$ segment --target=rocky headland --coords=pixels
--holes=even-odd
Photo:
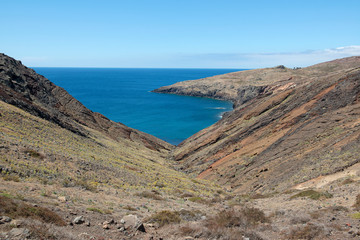
[[[189,173],[195,173],[201,178],[216,180],[236,192],[251,192],[266,193],[284,190],[317,177],[339,172],[360,162],[359,158],[360,128],[359,120],[360,112],[360,57],[352,57],[324,63],[301,69],[289,69],[283,66],[271,68],[243,71],[192,81],[186,81],[154,90],[154,92],[210,97],[234,101],[234,110],[226,115],[217,123],[187,139],[172,152],[173,159],[178,162],[178,168]]]

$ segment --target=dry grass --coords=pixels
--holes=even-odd
[[[129,205],[126,206],[125,206],[122,208],[130,211],[137,211],[139,210]]]
[[[20,182],[20,180],[19,176],[12,174],[5,174],[4,176],[3,174],[3,178],[5,181],[9,181]]]
[[[235,240],[239,239],[239,236],[244,236],[248,238],[258,240],[263,239],[254,232],[257,225],[264,223],[268,223],[270,221],[261,210],[254,208],[244,208],[239,211],[232,210],[222,211],[215,215],[208,218],[202,222],[197,225],[193,225],[187,224],[180,227],[181,234],[185,236],[202,237],[206,239],[224,239]]]
[[[164,199],[160,194],[159,192],[155,191],[144,191],[140,193],[135,194],[138,196],[151,199],[158,200],[164,200]]]
[[[302,239],[306,240],[321,239],[324,235],[324,230],[322,227],[315,225],[311,224],[307,224],[306,226],[297,227],[297,228],[291,230],[289,234],[286,235],[286,239],[292,239],[297,240]]]
[[[0,149],[0,164],[5,167],[17,172],[22,181],[36,181],[49,184],[61,184],[65,187],[78,186],[90,191],[96,191],[104,187],[111,187],[133,193],[141,191],[151,191],[161,188],[162,193],[173,194],[175,188],[182,192],[196,193],[206,196],[211,196],[221,188],[205,180],[193,181],[185,174],[174,170],[166,159],[168,152],[164,151],[153,151],[128,139],[122,139],[115,141],[101,133],[83,126],[90,134],[86,137],[82,137],[43,119],[34,116],[13,106],[0,101],[0,110],[1,114],[0,129],[3,135],[1,140],[4,148]]]
[[[103,212],[101,209],[93,207],[90,207],[86,209],[86,210],[99,213],[104,214],[104,210]]]
[[[35,207],[18,200],[18,201],[4,196],[0,196],[0,213],[11,217],[16,218],[20,217],[36,219],[46,223],[51,223],[60,226],[65,226],[66,224],[62,218],[52,211],[46,208],[40,207]]]
[[[166,210],[159,212],[152,215],[148,218],[145,220],[148,222],[154,223],[158,223],[160,227],[169,224],[176,223],[180,223],[181,221],[180,215],[179,212],[173,211]]]
[[[210,204],[211,202],[207,200],[202,197],[196,196],[188,198],[188,200],[194,202],[204,204]]]

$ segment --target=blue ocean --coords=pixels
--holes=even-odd
[[[192,80],[237,71],[236,69],[147,69],[125,68],[43,68],[37,67],[33,70],[44,76],[57,85],[62,87],[92,111],[99,112],[112,120],[153,135],[175,145],[199,131],[211,125],[220,119],[224,112],[232,110],[232,102],[222,101],[206,98],[181,96],[166,94],[152,93],[151,90],[181,81]]]

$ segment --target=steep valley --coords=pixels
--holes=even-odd
[[[221,120],[187,139],[178,146],[173,146],[155,137],[113,121],[88,109],[64,90],[5,54],[0,55],[0,239],[231,239],[360,239],[360,147],[360,57],[344,58],[300,69],[289,69],[283,66],[238,72],[198,80],[181,82],[155,90],[156,92],[230,100],[234,103],[234,110],[225,114]]]

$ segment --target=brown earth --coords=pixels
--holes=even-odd
[[[232,100],[235,108],[232,112],[225,114],[219,122],[185,140],[172,153],[173,159],[178,162],[178,168],[188,173],[197,173],[199,178],[212,179],[239,193],[250,192],[268,193],[274,191],[283,191],[295,185],[320,176],[336,173],[359,162],[360,126],[359,122],[360,108],[360,57],[352,57],[324,63],[301,69],[288,69],[282,66],[272,68],[237,72],[194,81],[188,81],[157,89],[156,92],[203,96]],[[214,93],[213,88],[220,89]]]
[[[221,121],[189,138],[176,148],[154,137],[111,121],[100,114],[91,112],[65,91],[10,57],[0,54],[0,239],[191,239],[360,239],[359,208],[360,204],[359,121],[359,57],[354,57],[294,70],[281,67],[240,72],[191,82],[198,90],[188,95],[206,94],[210,97],[233,100],[235,110],[226,114]],[[137,230],[122,223],[121,219],[130,214],[136,216],[145,228]],[[74,219],[83,216],[84,223],[74,224]],[[220,89],[214,96],[207,89]]]

